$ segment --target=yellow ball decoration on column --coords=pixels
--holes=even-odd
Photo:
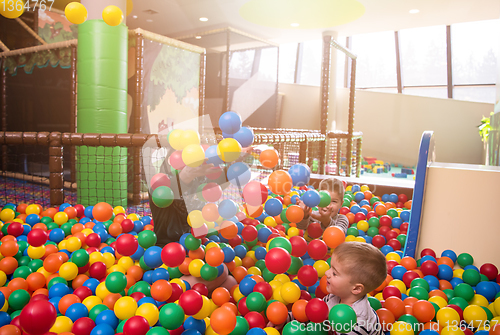
[[[102,17],[105,22],[109,25],[112,26],[116,26],[122,23],[123,19],[123,13],[119,7],[112,5],[105,7],[102,13]]]
[[[127,0],[126,9],[126,16],[129,16],[131,13],[133,9],[133,1],[131,0]]]
[[[88,14],[86,7],[80,3],[76,2],[70,2],[65,8],[65,15],[68,20],[69,21],[74,24],[81,24],[85,22],[87,18]]]
[[[22,0],[3,0],[0,4],[0,15],[10,19],[18,18],[20,16],[24,13],[24,3],[26,3]]]

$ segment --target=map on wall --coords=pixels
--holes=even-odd
[[[65,16],[54,12],[46,11],[39,11],[38,24],[38,35],[45,41],[50,44],[51,43],[61,42],[69,40],[76,39],[78,35],[78,30],[77,25],[71,23],[67,20]]]

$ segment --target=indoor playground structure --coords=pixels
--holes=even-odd
[[[259,127],[228,108],[241,103],[241,89],[258,83],[258,78],[231,82],[231,58],[247,51],[274,53],[276,47],[259,39],[256,48],[238,49],[236,41],[248,41],[254,37],[231,28],[208,32],[203,36],[217,35],[210,46],[199,46],[167,38],[138,29],[129,32],[118,18],[120,13],[113,9],[105,21],[85,22],[86,8],[73,4],[66,16],[81,28],[77,40],[1,52],[1,122],[0,143],[2,147],[0,230],[0,334],[130,335],[302,335],[357,332],[357,316],[351,306],[340,303],[330,310],[323,298],[328,294],[326,272],[330,267],[330,251],[343,243],[369,243],[380,249],[387,261],[386,281],[367,295],[370,304],[377,314],[382,331],[391,335],[500,335],[500,292],[495,220],[483,213],[495,207],[499,194],[492,185],[500,178],[499,169],[434,162],[433,132],[423,133],[414,183],[362,182],[361,133],[354,132],[354,98],[356,55],[336,43],[330,35],[324,37],[321,97],[321,125],[318,130],[280,129],[276,78],[266,77],[265,93],[260,92],[270,103],[245,112],[263,115],[270,107],[270,126]],[[347,131],[328,131],[329,58],[334,47],[350,58],[352,68]],[[315,210],[331,205],[332,193],[318,188],[321,181],[334,175],[344,182],[345,192],[339,212],[350,222],[346,233],[334,225],[324,229],[315,221],[304,230],[296,228],[306,215],[297,200]],[[187,212],[186,232],[178,240],[159,247],[149,199],[160,209],[175,211],[182,194]],[[225,69],[223,92],[208,91],[205,81],[212,68],[209,57]],[[44,108],[52,108],[65,127],[58,129],[44,129],[44,118],[54,117]],[[220,282],[229,274],[238,283],[230,288],[211,284]],[[186,181],[181,176],[210,167],[208,172]],[[20,99],[26,86],[33,90],[31,96]],[[227,49],[216,53],[221,40]],[[269,325],[284,324],[281,331]],[[290,312],[294,320],[285,324]],[[192,286],[185,276],[197,281]],[[20,114],[25,122],[15,122]]]

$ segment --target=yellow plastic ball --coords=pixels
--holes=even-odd
[[[488,301],[483,295],[475,294],[472,300],[470,302],[469,300],[469,305],[475,305],[479,306],[488,307],[489,303]]]
[[[125,257],[121,257],[118,261],[117,264],[121,266],[126,270],[127,270],[132,266],[134,265],[134,261],[129,257],[127,256],[123,256]]]
[[[459,278],[462,279],[462,274],[463,276],[464,269],[457,269],[453,270],[453,277]]]
[[[279,301],[285,304],[287,304],[285,300],[281,297],[281,290],[274,290],[273,292],[272,299]]]
[[[269,216],[264,219],[264,224],[269,227],[276,227],[277,225],[276,221],[273,217]]]
[[[380,301],[384,300],[383,295],[383,294],[384,293],[380,292],[376,294],[375,295],[374,297]]]
[[[274,278],[274,280],[276,280],[282,283],[283,284],[289,282],[290,282],[290,277],[285,274],[277,274]]]
[[[81,231],[86,237],[91,234],[95,232],[91,229],[85,228],[87,229],[84,229]]]
[[[67,249],[66,247],[67,241],[68,240],[65,240],[61,241],[58,245],[58,249],[60,250]]]
[[[362,231],[367,232],[367,231],[369,228],[369,223],[365,220],[360,220],[357,224],[357,228]]]
[[[242,148],[239,142],[233,138],[226,138],[221,140],[217,146],[217,155],[225,162],[230,162],[234,161],[240,157],[241,152]]]
[[[485,310],[480,306],[476,305],[469,305],[464,309],[463,313],[464,319],[468,325],[472,325],[474,328],[478,328],[479,326],[484,325],[484,324],[487,319],[487,314]]]
[[[436,314],[436,321],[440,324],[444,325],[457,326],[460,324],[460,317],[457,311],[454,309],[450,307],[443,307],[438,310]]]
[[[117,26],[122,23],[124,17],[123,13],[119,7],[112,5],[108,5],[110,6],[105,7],[102,13],[102,17],[103,19],[108,25],[113,26]]]
[[[300,299],[301,291],[299,287],[296,283],[292,282],[286,282],[281,286],[280,290],[280,294],[282,298],[282,299],[286,301],[286,303],[293,303]]]
[[[46,250],[44,245],[43,245],[39,247],[34,247],[30,245],[27,249],[28,256],[33,259],[38,259],[42,258],[45,254]]]
[[[391,281],[390,281],[388,285],[390,286],[394,286],[398,288],[399,289],[401,293],[406,293],[406,286],[402,280],[395,279]]]
[[[255,266],[253,266],[251,267],[247,270],[247,273],[253,275],[257,275],[261,276],[262,275],[262,271],[260,270],[261,269]]]
[[[68,222],[69,218],[67,214],[68,213],[62,212],[57,212],[54,216],[54,217],[53,221],[60,226]]]
[[[183,132],[185,132],[181,129],[173,129],[168,135],[168,141],[171,147],[176,150],[182,150],[185,146],[186,145],[183,141]]]
[[[54,332],[59,334],[62,333],[67,332],[71,332],[71,331],[73,324],[72,320],[68,317],[64,316],[58,316],[54,324],[50,329],[50,332]]]
[[[278,290],[280,289],[283,284],[283,283],[275,279],[274,279],[269,282],[269,284],[270,284],[273,291]]]
[[[497,317],[498,315],[498,314],[495,309],[494,304],[494,302],[493,302],[489,304],[487,308],[488,308],[494,317]]]
[[[115,256],[112,254],[107,252],[103,254],[104,264],[105,264],[107,268],[109,268],[115,264],[116,260]]]
[[[114,272],[120,272],[124,274],[126,274],[126,270],[121,266],[117,264],[116,264],[107,269],[107,272],[108,274]]]
[[[38,272],[42,274],[46,279],[53,273],[49,273],[43,266],[39,268],[36,272]]]
[[[289,237],[298,236],[300,233],[299,229],[295,227],[290,227],[287,232],[287,234]]]
[[[106,288],[105,282],[100,282],[102,283],[99,283],[95,291],[95,295],[99,297],[100,299],[104,301],[104,298],[110,294],[112,293]]]
[[[127,218],[128,219],[133,220],[131,221],[136,221],[140,220],[140,218],[136,213],[132,213],[128,215]]]
[[[65,262],[67,263],[63,263],[59,269],[59,274],[60,276],[68,281],[70,281],[74,279],[78,276],[78,269],[77,265],[71,262]]]
[[[447,300],[440,296],[433,296],[428,299],[429,302],[432,302],[439,306],[439,308],[442,308],[447,306],[448,305]]]
[[[87,308],[90,313],[90,311],[91,309],[98,305],[102,304],[102,299],[96,296],[88,296],[90,297],[85,298],[82,302]]]
[[[12,209],[8,208],[4,209],[0,212],[0,220],[4,221],[4,222],[13,220],[15,217],[15,213]]]
[[[203,295],[202,294],[203,303],[202,308],[192,317],[198,320],[202,320],[209,316],[211,312],[211,306],[210,299],[207,297]]]
[[[70,237],[67,241],[67,242],[66,246],[68,251],[73,252],[80,249],[82,245],[81,241],[79,238],[75,237]]]
[[[265,327],[264,330],[265,331],[267,335],[280,335],[280,333],[276,328],[270,327]]]
[[[10,19],[14,19],[20,17],[24,12],[25,7],[24,9],[25,2],[22,0],[15,0],[7,1],[9,0],[5,0],[1,2],[0,9],[0,15],[4,16],[6,18]]]
[[[127,0],[126,9],[126,16],[129,16],[131,13],[133,9],[133,1],[131,0]]]
[[[124,207],[120,206],[116,206],[115,208],[114,206],[113,213],[116,215],[121,213],[125,214],[126,213]]]
[[[253,250],[249,250],[246,254],[246,256],[250,257],[254,262],[257,262],[257,260],[255,256],[255,251]]]
[[[7,311],[9,307],[8,301],[6,298],[4,304],[0,310],[0,311],[4,312],[8,312]]]
[[[237,288],[233,291],[233,296],[235,300],[235,301],[239,301],[240,299],[244,297],[244,296],[240,291],[239,287],[235,287]]]
[[[189,264],[188,269],[190,274],[195,277],[201,277],[201,276],[200,272],[202,267],[205,263],[203,260],[199,259],[193,259]]]
[[[346,187],[345,191],[351,191],[352,190],[352,186],[350,185]]]
[[[325,273],[330,267],[326,261],[322,260],[319,260],[315,262],[313,266],[316,270],[318,273],[318,278],[319,278],[323,277]]]
[[[347,235],[345,239],[345,242],[354,242],[356,237],[353,235]]]
[[[74,24],[81,24],[85,22],[88,16],[88,12],[85,6],[80,3],[76,2],[70,2],[65,8],[65,15],[68,20],[69,21]]]
[[[491,319],[490,323],[490,327],[494,327],[495,325],[500,324],[500,316],[495,316],[495,317]]]
[[[240,266],[242,266],[242,261],[240,257],[236,256],[235,257],[234,259],[235,263],[235,267]]]
[[[7,280],[7,276],[4,271],[0,271],[0,286],[4,286]]]
[[[370,190],[368,185],[362,185],[360,188],[361,192],[365,192]]]
[[[137,308],[135,315],[138,316],[142,316],[147,320],[150,327],[152,327],[158,322],[159,318],[159,312],[157,307],[151,303],[145,303],[143,304]]]
[[[393,260],[400,264],[401,260],[401,256],[398,253],[394,252],[389,252],[386,256],[386,260],[388,261]]]
[[[184,130],[181,137],[182,137],[182,140],[185,145],[184,149],[185,148],[190,145],[200,145],[200,137],[197,131],[189,129],[190,130]]]
[[[190,167],[197,167],[203,164],[205,157],[205,153],[203,148],[198,144],[189,144],[183,149],[182,154],[182,160],[184,164]]]
[[[205,335],[220,335],[214,331],[211,326],[207,326],[206,328]]]
[[[447,325],[442,329],[440,334],[443,335],[464,335],[464,333],[459,326],[455,325]]]
[[[26,215],[35,214],[40,214],[40,209],[37,205],[33,204],[27,206],[25,211]]]
[[[392,329],[390,330],[390,334],[393,335],[414,335],[414,332],[411,324],[401,321],[397,321],[392,325]]]
[[[104,264],[104,259],[103,254],[97,251],[93,252],[89,255],[89,264],[91,265],[96,262],[103,262]]]
[[[205,252],[212,248],[220,248],[218,244],[215,242],[210,242],[206,245],[205,250]]]
[[[188,215],[187,222],[190,226],[196,229],[202,227],[205,221],[203,217],[202,212],[199,210],[192,210]]]
[[[114,311],[116,316],[121,320],[129,319],[130,318],[135,315],[136,311],[138,308],[137,302],[131,297],[127,296],[123,297],[122,297],[117,300],[114,306]]]
[[[354,240],[355,242],[366,243],[366,242],[365,238],[361,236],[356,236]]]

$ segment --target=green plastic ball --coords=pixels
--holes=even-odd
[[[127,285],[127,279],[125,275],[121,272],[116,271],[109,274],[108,274],[105,281],[105,285],[108,291],[112,293],[119,293],[125,289]]]
[[[280,236],[272,239],[269,243],[269,250],[276,247],[280,247],[286,250],[291,254],[292,252],[292,247],[291,243],[287,238]]]
[[[185,241],[184,243],[187,249],[193,251],[197,249],[201,246],[201,240],[195,237],[191,234],[188,234],[185,239]]]
[[[449,300],[448,304],[451,304],[459,306],[463,311],[468,305],[468,300],[467,302],[464,298],[456,296],[455,297],[450,300]]]
[[[275,278],[276,274],[273,273],[266,268],[265,267],[262,271],[262,275],[264,280],[267,282],[269,282]]]
[[[463,298],[466,302],[471,301],[475,294],[474,290],[469,284],[465,283],[461,283],[454,287],[454,296],[457,297]]]
[[[84,249],[80,249],[75,251],[74,251],[71,257],[71,261],[77,265],[77,267],[84,267],[89,261],[89,256],[88,252]]]
[[[144,294],[148,297],[151,297],[151,286],[145,281],[138,281],[134,286],[134,292],[139,292]]]
[[[249,311],[255,311],[260,313],[261,312],[267,307],[266,300],[263,294],[259,292],[251,292],[247,297],[246,301],[246,305]]]
[[[150,329],[146,334],[147,335],[168,335],[170,334],[167,329],[166,329],[162,327],[158,327],[158,326]]]
[[[22,289],[17,289],[11,293],[8,299],[9,307],[14,310],[21,310],[28,303],[30,299],[30,295],[26,290]]]
[[[328,318],[332,326],[334,331],[338,333],[349,333],[353,329],[357,322],[357,317],[355,312],[352,307],[346,304],[339,303],[330,309]]]
[[[368,300],[370,304],[370,305],[375,311],[383,307],[382,306],[381,302],[376,298],[371,296],[369,298],[368,296]]]
[[[138,241],[140,246],[145,249],[155,245],[157,241],[157,237],[154,231],[148,230],[143,230],[145,231],[141,231],[138,235]]]
[[[177,304],[173,303],[168,303],[161,308],[159,312],[159,321],[161,325],[165,328],[169,330],[173,330],[179,328],[183,324],[185,315],[182,307]]]
[[[398,320],[398,321],[402,321],[407,323],[411,325],[414,332],[417,332],[419,325],[419,323],[417,319],[413,315],[407,314],[403,314]]]
[[[211,281],[217,278],[218,274],[218,270],[216,267],[210,266],[210,265],[206,263],[201,267],[200,272],[201,278],[207,281]]]
[[[290,223],[290,221],[288,220],[286,216],[286,212],[287,208],[284,208],[281,213],[280,216],[280,217],[284,224],[285,223]]]
[[[43,266],[43,260],[39,259],[34,259],[29,262],[28,267],[33,271],[31,272],[36,272],[39,268]]]
[[[297,274],[300,269],[303,265],[303,262],[301,258],[292,256],[291,258],[292,260],[290,267],[287,272],[289,274],[293,275]]]
[[[89,318],[90,318],[95,322],[96,319],[98,315],[104,311],[109,309],[106,305],[102,304],[96,304],[89,312]]]
[[[358,229],[354,227],[349,227],[351,228],[348,228],[347,232],[347,236],[350,235],[357,237],[359,234],[359,233]]]
[[[418,299],[419,300],[428,300],[429,298],[429,294],[427,290],[424,287],[420,286],[416,286],[412,288],[411,287],[410,293],[409,295]]]
[[[27,265],[31,262],[31,258],[28,256],[22,256],[18,261],[18,267],[25,266],[29,266]]]
[[[461,253],[457,258],[457,263],[463,268],[464,268],[468,265],[472,265],[474,263],[474,259],[473,258],[470,254],[466,253]]]
[[[367,231],[367,235],[373,237],[377,235],[378,235],[379,231],[380,230],[376,227],[370,227]]]
[[[15,270],[13,274],[13,278],[21,278],[26,279],[32,272],[32,270],[27,266],[20,266]]]
[[[330,194],[326,191],[319,191],[320,198],[320,202],[318,205],[318,207],[327,207],[331,202],[331,198]]]
[[[305,335],[307,334],[306,325],[299,322],[295,320],[291,321],[293,322],[286,323],[282,331],[282,335]]]
[[[153,203],[158,207],[160,208],[164,208],[170,206],[173,202],[174,198],[174,194],[171,188],[170,188],[166,186],[159,186],[153,191],[152,196]]]
[[[424,279],[422,278],[417,278],[413,280],[412,279],[410,287],[412,288],[416,287],[420,287],[424,288],[427,292],[429,291],[430,287],[429,283]]]
[[[479,272],[474,269],[468,269],[464,271],[462,275],[462,280],[466,283],[472,286],[476,286],[481,280],[481,277]]]
[[[228,335],[246,335],[246,334],[249,330],[249,325],[247,320],[242,316],[237,316],[236,319],[236,325],[232,332]]]
[[[68,284],[67,280],[61,277],[56,277],[52,279],[48,282],[47,289],[50,289],[54,285],[58,283],[62,283],[66,285],[68,285]]]
[[[178,267],[169,267],[167,270],[169,274],[169,278],[172,279],[179,278],[183,276],[182,272],[180,271]]]

